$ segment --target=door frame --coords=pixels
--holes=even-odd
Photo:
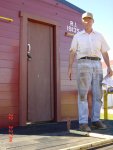
[[[40,23],[51,25],[53,28],[53,40],[54,62],[54,67],[55,65],[54,73],[53,71],[55,81],[54,82],[54,120],[56,121],[60,121],[61,119],[61,104],[60,99],[61,101],[60,90],[60,61],[59,44],[59,30],[59,26],[57,22],[46,18],[41,17],[36,15],[37,16],[28,13],[22,12],[19,13],[20,19],[20,70],[19,87],[19,125],[24,126],[26,125],[27,121],[27,40],[28,22],[29,20],[35,22],[42,22]]]

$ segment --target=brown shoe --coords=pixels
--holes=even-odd
[[[104,129],[102,130],[107,129],[107,126],[103,123],[100,121],[98,121],[96,122],[92,122],[91,128],[96,129]]]
[[[87,132],[91,132],[91,130],[89,126],[87,125],[89,124],[80,124],[79,129],[82,131]]]

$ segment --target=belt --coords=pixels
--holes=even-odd
[[[85,56],[87,57],[83,57],[79,59],[86,59],[93,60],[97,60],[98,61],[102,59],[98,57],[89,57]]]

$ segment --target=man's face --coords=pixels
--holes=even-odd
[[[95,21],[91,18],[89,17],[85,17],[87,18],[82,19],[82,22],[85,28],[91,27],[89,28],[91,28],[94,22]]]

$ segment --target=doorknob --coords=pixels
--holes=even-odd
[[[26,45],[28,46],[27,49],[27,56],[28,60],[31,60],[32,56],[31,58],[31,45],[30,44]]]

